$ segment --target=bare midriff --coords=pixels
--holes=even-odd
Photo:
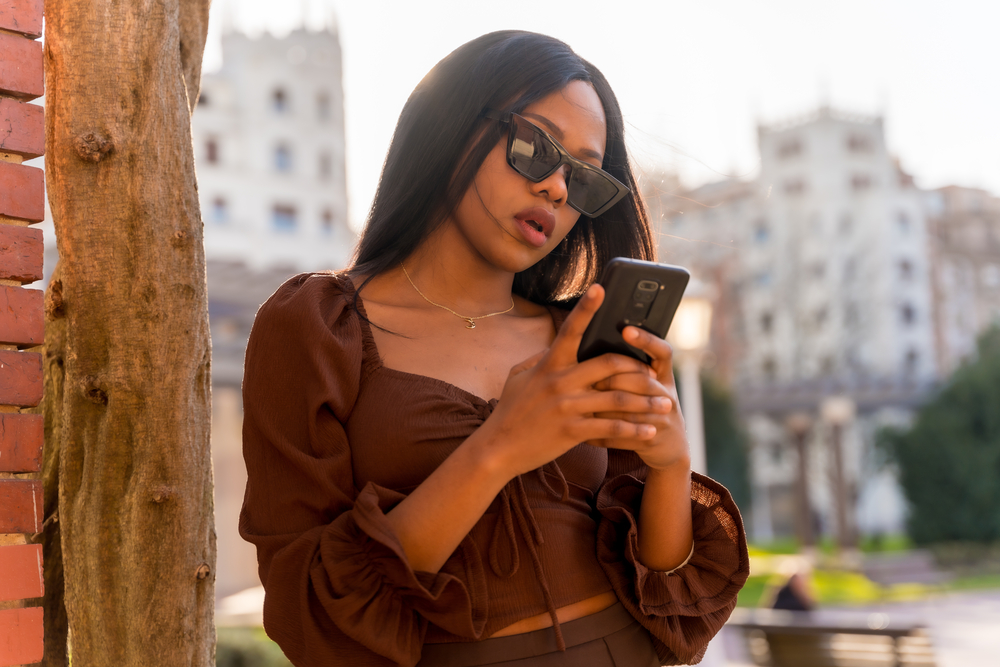
[[[557,609],[555,614],[561,624],[596,613],[608,608],[617,602],[617,598],[614,592],[609,591]],[[494,633],[491,637],[497,637],[521,634],[553,626],[551,616],[545,612],[540,614],[518,621]]]

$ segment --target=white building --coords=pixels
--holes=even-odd
[[[207,259],[246,263],[251,268],[284,266],[297,270],[317,270],[343,267],[347,262],[356,237],[347,224],[344,121],[340,47],[337,33],[296,31],[281,39],[265,34],[255,39],[232,32],[222,37],[223,63],[221,70],[205,75],[192,129],[205,233]]]
[[[280,39],[266,34],[256,38],[230,32],[222,37],[223,65],[219,71],[205,75],[192,129],[204,229],[213,353],[213,416],[212,431],[218,559],[216,593],[220,600],[259,585],[254,548],[239,537],[237,525],[247,479],[242,452],[242,411],[241,388],[246,342],[258,308],[282,282],[297,272],[343,268],[348,262],[357,238],[347,224],[344,120],[340,46],[336,33],[298,31]],[[230,598],[220,606],[219,623],[239,622],[228,610]]]
[[[718,293],[712,347],[716,373],[729,380],[747,421],[753,446],[751,461],[755,499],[751,522],[758,539],[801,531],[804,523],[828,533],[835,532],[838,503],[849,503],[848,532],[885,533],[902,531],[906,508],[891,473],[875,465],[874,434],[880,425],[904,421],[938,377],[925,196],[893,160],[886,149],[882,119],[845,114],[824,107],[809,116],[758,128],[761,174],[753,181],[726,180],[689,191],[646,193],[654,219],[659,219],[661,260],[691,267],[695,276],[715,285]],[[851,406],[844,423],[830,405],[846,405]]]
[[[1000,324],[1000,199],[980,189],[949,186],[928,194],[932,243],[932,267],[934,278],[938,350],[938,364],[947,375],[975,350],[977,337],[987,327]]]

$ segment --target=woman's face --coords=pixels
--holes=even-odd
[[[541,182],[533,183],[509,166],[506,159],[507,133],[487,156],[453,214],[445,223],[471,251],[498,268],[514,273],[525,270],[539,261],[559,244],[571,230],[581,214],[566,204],[568,165],[563,166]],[[563,88],[528,106],[520,115],[550,134],[573,156],[601,168],[606,145],[606,122],[601,101],[590,83],[575,80]]]

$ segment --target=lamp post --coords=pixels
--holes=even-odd
[[[681,383],[681,405],[684,415],[690,451],[692,471],[707,475],[707,462],[705,450],[705,437],[700,378],[700,369],[709,340],[711,326],[712,304],[703,285],[692,280],[688,287],[687,293],[677,310],[670,331],[670,341],[676,351],[676,363]]]

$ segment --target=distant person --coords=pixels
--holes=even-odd
[[[807,580],[802,574],[797,572],[791,575],[785,583],[777,592],[772,608],[777,609],[795,611],[812,611],[815,607],[815,601],[808,588]]]
[[[424,77],[403,108],[352,268],[342,273],[302,274],[283,285],[259,311],[246,352],[244,447],[249,480],[240,525],[242,535],[257,546],[267,632],[296,665],[463,667],[469,665],[640,667],[697,662],[732,610],[749,570],[746,542],[737,508],[723,486],[693,472],[672,372],[670,347],[665,341],[631,326],[622,332],[626,341],[650,354],[652,365],[611,353],[577,364],[580,337],[604,297],[596,274],[612,256],[653,259],[655,243],[627,156],[622,112],[604,76],[559,40],[525,31],[486,34],[453,51]]]

